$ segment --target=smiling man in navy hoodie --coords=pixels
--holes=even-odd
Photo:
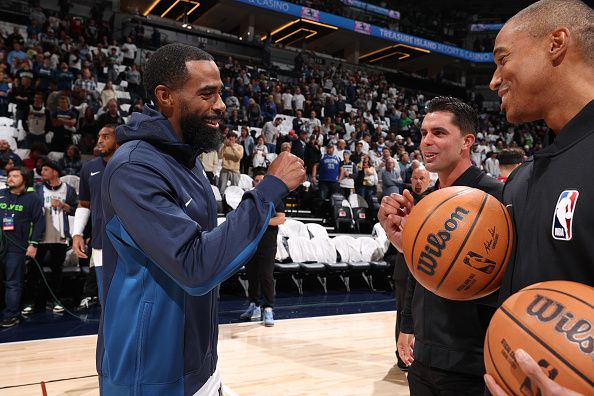
[[[107,238],[103,245],[104,266],[103,291],[104,307],[98,340],[97,361],[101,391],[105,395],[222,395],[217,359],[218,315],[217,286],[243,265],[254,252],[278,203],[306,179],[302,160],[287,153],[280,155],[269,167],[268,174],[256,188],[245,193],[239,206],[217,228],[216,201],[201,163],[197,158],[199,153],[218,149],[223,139],[218,124],[226,108],[219,95],[223,86],[216,64],[207,52],[182,44],[171,44],[156,50],[146,65],[144,83],[155,107],[145,106],[144,113],[134,113],[126,126],[117,127],[116,134],[120,147],[106,167],[102,181],[102,200]]]

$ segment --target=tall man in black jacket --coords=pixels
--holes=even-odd
[[[550,280],[568,280],[594,286],[594,211],[591,206],[594,199],[594,186],[591,175],[594,165],[594,10],[578,0],[544,0],[527,7],[509,20],[498,34],[493,51],[496,69],[489,87],[501,96],[501,108],[511,123],[530,122],[543,119],[556,135],[555,142],[540,151],[510,175],[504,190],[504,201],[510,212],[516,235],[515,247],[508,265],[499,295],[500,302],[522,288],[535,283]],[[548,379],[532,358],[518,349],[513,355],[542,395],[575,395],[572,391],[565,389]],[[493,395],[502,396],[507,394],[487,376],[487,383]]]
[[[399,357],[410,366],[408,379],[411,396],[440,395],[472,396],[481,395],[485,392],[483,353],[484,338],[489,321],[495,309],[472,302],[447,300],[428,291],[409,276],[404,307],[402,312],[401,331],[397,344]],[[474,109],[456,98],[438,97],[427,102],[427,113],[420,128],[423,136],[420,147],[425,160],[425,167],[439,176],[435,189],[452,186],[467,186],[480,189],[500,199],[504,185],[473,166],[470,159],[470,150],[475,140],[475,133],[478,127],[478,115]],[[402,227],[415,202],[410,192],[406,189],[402,195],[394,194],[383,198],[379,214],[380,222],[392,244],[401,252],[402,242]],[[402,205],[404,212],[397,212]]]
[[[45,227],[42,202],[32,188],[33,180],[31,171],[23,167],[17,167],[9,171],[7,181],[8,188],[0,191],[0,214],[2,218],[2,231],[5,241],[5,251],[0,262],[4,276],[6,306],[4,310],[1,327],[11,327],[19,323],[19,316],[26,257],[35,257],[37,250],[37,246],[43,235]]]

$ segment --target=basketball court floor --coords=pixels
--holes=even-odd
[[[348,293],[330,289],[328,294],[320,294],[318,290],[310,290],[300,297],[291,291],[278,293],[275,311],[275,326],[269,329],[256,322],[241,323],[236,319],[247,305],[247,300],[237,295],[222,294],[220,301],[219,330],[219,346],[220,368],[226,396],[245,395],[380,395],[403,396],[409,394],[406,377],[395,365],[394,325],[396,316],[391,292],[373,292],[360,288]],[[86,322],[65,315],[61,317],[50,313],[39,314],[15,327],[0,331],[0,396],[43,395],[41,383],[43,381],[48,395],[90,396],[99,394],[97,376],[95,369],[95,351],[98,308],[85,317]]]

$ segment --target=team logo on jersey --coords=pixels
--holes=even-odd
[[[577,201],[580,192],[576,190],[565,190],[560,194],[553,217],[552,233],[553,239],[567,241],[571,240],[573,235],[572,228],[574,213]]]

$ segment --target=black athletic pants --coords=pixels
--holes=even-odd
[[[409,369],[408,379],[410,394],[412,396],[480,396],[485,395],[486,386],[482,376],[473,375],[438,369],[433,367],[429,367],[415,360]]]
[[[263,308],[274,306],[274,280],[273,276],[275,256],[276,256],[278,227],[270,227],[265,231],[254,255],[246,265],[246,270],[249,284],[248,289],[249,300],[259,306],[260,292],[264,298]]]

